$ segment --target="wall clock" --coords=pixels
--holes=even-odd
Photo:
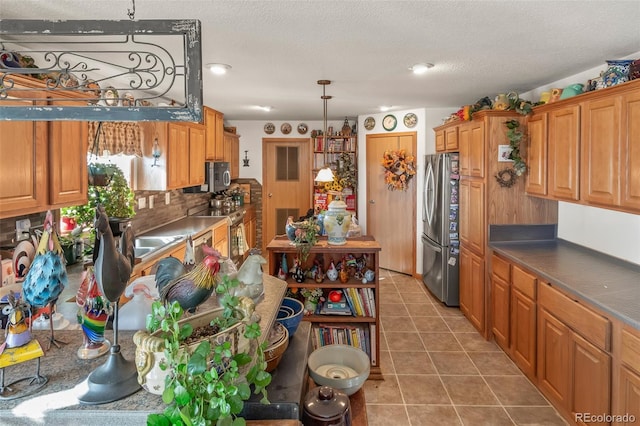
[[[275,129],[275,127],[273,123],[266,123],[264,127],[264,130],[266,134],[270,134],[274,133]]]
[[[372,117],[367,117],[364,122],[364,126],[366,130],[372,130],[375,126],[375,119]]]
[[[394,130],[397,124],[397,120],[395,116],[391,114],[384,116],[382,123],[384,129],[388,131],[390,131]]]
[[[291,125],[288,123],[283,123],[281,126],[281,132],[286,135],[290,133],[292,129]]]

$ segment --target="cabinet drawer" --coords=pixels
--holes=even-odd
[[[536,299],[536,282],[537,280],[535,276],[515,265],[514,265],[512,269],[512,283],[513,287],[519,290],[523,294],[534,300]]]
[[[494,254],[492,256],[492,273],[503,279],[503,280],[510,283],[510,264],[505,260]]]
[[[629,330],[623,328],[622,332],[621,353],[621,358],[622,362],[640,374],[640,338],[638,333],[634,334]]]
[[[554,288],[549,284],[540,282],[538,289],[538,301],[541,306],[582,336],[598,347],[606,351],[610,351],[611,333],[611,324],[609,320],[594,312],[577,301],[573,300]]]

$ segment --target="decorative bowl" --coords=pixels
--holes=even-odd
[[[323,346],[315,350],[309,355],[308,362],[309,373],[313,380],[319,385],[323,385],[338,389],[344,392],[348,395],[352,395],[360,389],[368,377],[370,372],[370,361],[368,355],[360,349],[349,345],[332,344]]]
[[[304,307],[303,303],[296,299],[288,297],[285,297],[281,304],[281,308],[278,313],[277,317],[277,321],[286,327],[290,338],[294,335],[302,319],[304,312]]]
[[[280,323],[276,322],[273,326],[268,337],[268,346],[265,351],[265,360],[267,364],[266,371],[271,372],[276,369],[280,361],[289,344],[289,334],[287,328]]]

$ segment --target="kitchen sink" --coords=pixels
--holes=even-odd
[[[154,251],[158,249],[157,248],[149,247],[134,247],[134,254],[136,258],[142,258]]]
[[[142,258],[178,240],[178,237],[156,236],[141,236],[135,238],[134,245],[134,254],[136,258]]]

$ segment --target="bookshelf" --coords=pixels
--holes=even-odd
[[[312,179],[315,177],[320,169],[329,165],[336,175],[340,175],[341,167],[347,157],[353,168],[353,183],[344,187],[343,192],[344,200],[349,211],[356,212],[357,208],[357,137],[356,135],[329,135],[326,139],[326,154],[325,151],[325,138],[323,135],[312,138],[313,149]],[[319,184],[314,182],[314,209],[317,213],[321,210],[327,210],[327,206],[332,200],[334,195],[326,192],[324,188],[324,183]]]
[[[381,248],[378,242],[372,236],[349,238],[344,246],[329,245],[326,237],[320,237],[320,242],[311,248],[309,255],[301,267],[306,271],[319,264],[325,274],[324,280],[320,282],[308,277],[302,283],[296,282],[289,273],[285,279],[290,290],[305,288],[319,288],[323,290],[324,297],[329,300],[328,296],[331,291],[339,290],[349,295],[352,303],[360,304],[360,308],[354,308],[355,313],[345,314],[320,314],[321,306],[317,309],[315,314],[304,316],[302,320],[312,322],[312,340],[315,347],[330,343],[341,343],[361,347],[369,356],[371,360],[370,379],[383,379],[380,364],[379,281],[379,255]],[[283,254],[290,269],[298,255],[298,249],[285,237],[280,236],[275,238],[267,245],[269,274],[277,276],[282,263]],[[347,265],[351,272],[347,280],[344,284],[340,279],[331,282],[326,276],[326,272],[332,262],[337,266],[340,261]],[[369,270],[373,275],[372,281],[365,282],[353,272],[358,271],[358,266],[353,266],[353,261],[361,263],[360,271]]]

